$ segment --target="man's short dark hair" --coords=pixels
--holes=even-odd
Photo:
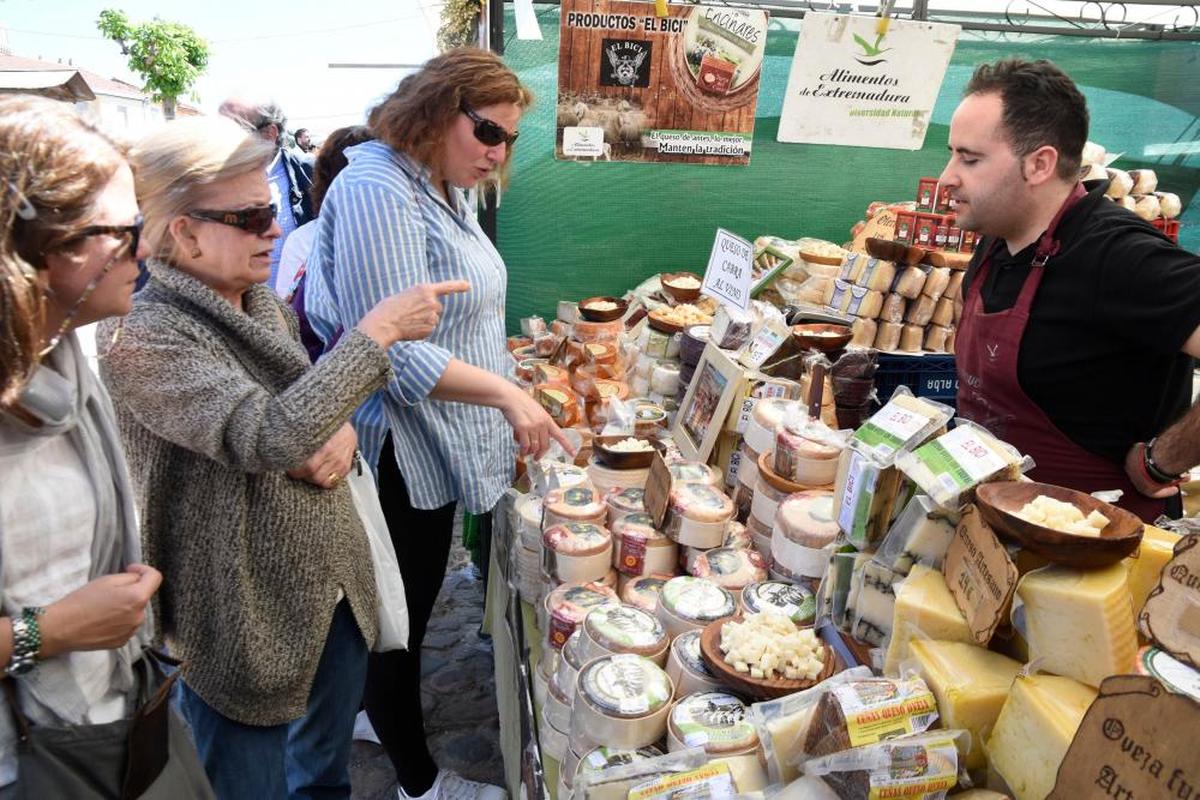
[[[309,129],[303,127],[295,130],[294,134],[294,138],[299,138],[302,133],[306,133]]]
[[[1002,124],[1011,147],[1021,158],[1047,144],[1058,151],[1057,174],[1064,179],[1075,179],[1079,174],[1082,152],[1088,134],[1089,116],[1085,98],[1068,75],[1048,60],[1025,61],[1021,59],[1011,58],[977,67],[965,90],[965,95],[997,93],[1003,101]]]

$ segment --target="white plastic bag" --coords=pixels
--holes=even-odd
[[[353,499],[369,541],[376,583],[379,631],[373,652],[407,649],[409,630],[409,621],[404,586],[397,559],[379,499],[373,475],[356,453],[354,466],[346,477]]]

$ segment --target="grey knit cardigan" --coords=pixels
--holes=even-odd
[[[289,477],[284,472],[303,463],[391,373],[387,353],[366,335],[352,329],[314,366],[299,340],[297,318],[265,285],[252,286],[240,312],[203,283],[166,265],[151,263],[151,280],[135,297],[132,312],[120,322],[106,322],[100,330],[101,372],[114,400],[137,494],[145,559],[165,575],[159,599],[161,630],[176,656],[184,659],[183,678],[204,701],[226,717],[250,725],[278,725],[303,716],[341,588],[368,646],[377,634],[376,594],[369,544],[345,482],[328,491]]]

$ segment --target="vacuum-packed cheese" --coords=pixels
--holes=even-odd
[[[608,524],[610,528],[618,520],[628,515],[645,511],[644,500],[644,489],[637,487],[611,489],[605,496],[605,500],[608,507]]]
[[[590,523],[601,526],[607,521],[607,507],[597,492],[589,486],[579,485],[570,487],[551,490],[545,496],[543,503],[544,511],[543,528],[548,529],[556,525],[573,522]]]
[[[936,301],[932,298],[926,295],[922,295],[908,305],[905,321],[911,325],[924,328],[923,327],[931,322],[936,308]]]
[[[871,290],[881,292],[887,292],[893,284],[896,273],[896,265],[892,262],[873,258],[869,258],[864,261],[861,271],[853,279],[856,284]]]
[[[679,461],[668,465],[673,481],[684,483],[706,483],[714,487],[720,487],[722,483],[722,476],[716,469],[702,462],[694,461]]]
[[[1179,534],[1149,525],[1145,525],[1142,540],[1137,550],[1122,562],[1127,568],[1127,584],[1130,591],[1133,611],[1136,619],[1150,593],[1159,583],[1163,568],[1172,559],[1175,545],[1181,537]]]
[[[903,323],[907,308],[907,301],[903,296],[894,293],[888,295],[885,299],[880,312],[879,321],[881,324],[886,322],[896,324]]]
[[[613,567],[623,574],[630,576],[641,576],[654,573],[671,573],[678,558],[678,545],[654,526],[653,518],[643,512],[626,515],[614,523],[612,533],[614,541],[613,554]]]
[[[1153,193],[1158,199],[1162,216],[1167,219],[1175,219],[1181,214],[1182,208],[1180,197],[1174,193],[1157,191]]]
[[[679,544],[706,549],[719,546],[723,540],[726,528],[734,513],[733,501],[724,493],[710,484],[697,482],[689,483],[673,483],[670,494],[669,509],[665,533]]]
[[[876,338],[877,332],[877,323],[875,319],[856,318],[851,326],[852,334],[850,344],[861,347],[872,347]]]
[[[622,601],[628,604],[656,614],[658,602],[663,585],[674,576],[669,573],[661,573],[634,577],[624,576],[619,580],[619,594]]]
[[[932,267],[929,272],[922,288],[922,295],[931,298],[936,301],[941,298],[949,284],[951,271],[948,267]]]
[[[1129,191],[1129,194],[1138,195],[1143,195],[1150,194],[1156,191],[1158,184],[1158,179],[1155,171],[1148,169],[1139,169],[1129,171],[1129,176],[1133,180],[1133,184]]]
[[[970,627],[949,590],[941,571],[917,564],[912,567],[906,579],[895,588],[895,614],[883,669],[885,674],[897,674],[900,665],[909,655],[909,643],[917,639],[933,639],[974,643]]]
[[[924,334],[924,330],[923,326],[914,324],[905,324],[902,330],[898,349],[903,352],[921,352],[923,346]]]
[[[954,302],[949,295],[944,295],[936,302],[930,321],[931,324],[943,327],[948,327],[954,322]]]
[[[819,578],[823,576],[829,560],[829,552],[825,549],[838,535],[838,525],[834,515],[832,492],[813,490],[790,495],[779,505],[775,516],[771,549],[773,559],[792,574],[812,578]]]
[[[734,755],[752,752],[759,741],[754,726],[747,718],[747,708],[744,702],[730,694],[718,691],[709,691],[685,696],[676,702],[668,720],[668,751],[673,752],[691,747],[702,747],[711,756]]]
[[[1128,195],[1132,192],[1134,185],[1134,181],[1129,172],[1112,168],[1107,168],[1107,174],[1110,184],[1105,193],[1108,197],[1115,199],[1121,199]]]
[[[1134,213],[1141,218],[1147,221],[1151,221],[1161,216],[1161,209],[1159,200],[1155,195],[1145,194],[1132,195],[1134,199]]]
[[[899,323],[880,322],[878,326],[878,332],[874,347],[878,350],[885,351],[895,351],[899,346],[904,325]]]
[[[946,343],[949,337],[950,329],[938,324],[932,324],[926,329],[925,334],[924,349],[933,352],[945,352],[946,347]]]
[[[896,294],[906,299],[913,300],[921,295],[926,281],[926,272],[920,268],[915,266],[909,266],[899,271],[891,291]]]

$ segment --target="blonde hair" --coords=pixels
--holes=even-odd
[[[135,145],[130,155],[138,200],[144,219],[143,240],[147,243],[152,257],[171,262],[177,245],[168,229],[172,219],[200,208],[208,189],[215,184],[256,171],[263,171],[276,152],[273,146],[228,118],[216,116],[177,119],[145,137]]]
[[[428,166],[433,164],[441,152],[446,132],[464,104],[474,109],[502,103],[513,103],[523,110],[533,103],[533,95],[495,53],[472,47],[463,47],[451,50],[431,59],[417,72],[402,79],[392,94],[369,112],[368,125],[371,135]],[[506,178],[513,149],[509,146],[500,172],[502,181]]]
[[[0,97],[0,307],[0,406],[14,401],[39,362],[45,299],[35,272],[46,268],[45,256],[65,249],[90,222],[96,196],[125,162],[126,148],[83,118],[68,104],[40,97],[17,95]]]

